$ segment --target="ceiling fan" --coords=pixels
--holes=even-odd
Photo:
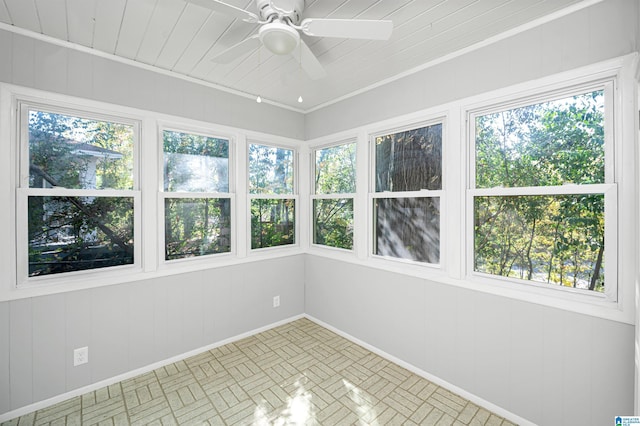
[[[216,11],[252,24],[260,25],[258,32],[224,51],[213,58],[214,63],[229,63],[263,45],[271,52],[277,55],[284,55],[291,54],[300,64],[302,69],[314,80],[322,78],[327,74],[323,67],[307,45],[300,37],[300,31],[308,36],[379,40],[388,40],[393,29],[393,22],[389,20],[327,19],[309,18],[300,20],[305,7],[305,0],[256,0],[257,14],[217,0],[185,0],[189,2]]]

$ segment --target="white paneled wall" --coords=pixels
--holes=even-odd
[[[143,281],[5,302],[0,302],[0,416],[4,413],[168,359],[304,313],[304,261],[302,255],[294,256],[153,279]],[[72,367],[73,348],[89,346],[89,364]],[[279,295],[282,303],[278,309],[271,307],[273,295]]]
[[[0,415],[149,365],[247,332],[304,312],[303,262],[300,255],[142,281],[0,303]],[[0,82],[153,111],[282,136],[302,138],[304,121],[302,115],[187,81],[65,47],[0,30]],[[72,349],[89,346],[90,364],[72,367]],[[271,307],[272,296],[279,294],[283,303],[277,311]],[[71,22],[68,30],[82,37],[82,29]],[[6,191],[8,182],[2,181],[2,191]],[[287,273],[269,274],[265,270]]]
[[[305,312],[410,364],[502,408],[541,425],[611,425],[614,415],[632,414],[634,403],[634,326],[438,283],[423,279],[311,255],[298,255],[116,285],[0,303],[0,414],[98,382]],[[305,116],[166,75],[0,30],[0,82],[8,83],[298,139],[310,139],[416,111],[480,93],[637,51],[640,41],[638,0],[606,0],[557,20]],[[73,368],[70,353],[81,346],[89,346],[89,364]],[[69,39],[82,40],[89,36],[80,23],[68,22]],[[270,307],[271,295],[279,294],[283,303],[278,311]],[[180,46],[174,46],[161,61],[172,63]],[[105,31],[103,45],[119,50]],[[130,24],[128,37],[141,37]],[[210,72],[212,64],[202,63],[203,71]],[[133,58],[138,52],[120,52]],[[7,12],[0,0],[0,15]],[[199,55],[187,53],[192,62]]]
[[[302,139],[304,132],[304,118],[302,114],[272,106],[266,103],[258,104],[252,99],[243,97],[164,74],[153,72],[115,61],[108,57],[96,56],[81,51],[55,45],[17,34],[0,30],[0,81],[69,95],[152,111],[281,136]]]
[[[541,425],[608,425],[615,416],[633,411],[634,367],[634,326],[469,290],[354,264],[307,254],[305,270],[305,307],[306,313],[423,371],[531,422]]]

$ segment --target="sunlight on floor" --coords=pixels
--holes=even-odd
[[[378,426],[378,423],[376,419],[378,415],[376,411],[371,402],[366,400],[361,394],[361,390],[354,385],[347,381],[348,380],[342,379],[345,386],[349,391],[349,395],[352,401],[357,404],[357,412],[360,420],[371,426]]]
[[[311,401],[312,396],[310,392],[305,390],[304,386],[299,380],[295,382],[296,390],[294,396],[288,399],[286,408],[274,419],[269,419],[268,414],[268,409],[260,405],[256,407],[254,414],[253,424],[260,426],[300,425],[307,424],[308,420],[315,419],[315,413]]]
[[[294,396],[290,397],[285,408],[280,414],[270,418],[268,414],[268,408],[262,405],[258,405],[255,409],[252,424],[259,426],[276,426],[313,424],[310,420],[317,421],[314,408],[311,402],[312,398],[312,393],[305,389],[304,384],[299,380],[294,383],[296,390]],[[378,422],[376,421],[377,413],[370,401],[363,395],[361,390],[347,380],[343,379],[343,385],[347,389],[349,397],[356,405],[356,410],[360,420],[368,425],[374,426],[378,426]]]

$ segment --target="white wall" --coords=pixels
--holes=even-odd
[[[303,256],[299,255],[141,281],[0,303],[0,414],[123,374],[300,314],[304,313]],[[78,367],[72,365],[72,349],[89,346],[89,363]],[[281,307],[275,310],[271,305],[273,295],[280,295]]]
[[[518,83],[524,82],[637,51],[636,33],[638,26],[639,0],[607,0],[577,12],[434,66],[417,73],[305,115],[305,131],[307,140],[435,106]]]
[[[633,413],[634,367],[634,326],[465,289],[405,275],[307,254],[305,264],[305,305],[306,313],[418,368],[535,424],[560,426],[587,425],[598,426],[612,424],[614,416]]]
[[[302,114],[272,106],[266,103],[258,104],[253,100],[187,81],[72,49],[51,44],[17,34],[0,30],[0,81],[17,85],[157,112],[213,123],[299,139],[304,136],[304,119]]]
[[[305,257],[305,311],[310,315],[451,384],[535,424],[546,425],[607,425],[618,415],[632,415],[635,406],[634,387],[635,376],[634,349],[635,329],[633,325],[477,291],[391,271],[371,268],[374,263],[363,259],[339,260],[335,254],[313,250]],[[305,127],[307,140],[331,140],[334,134],[352,134],[367,125],[407,115],[509,86],[534,80],[638,51],[640,46],[638,35],[640,2],[636,0],[605,0],[587,8],[434,66],[407,77],[308,114]],[[625,283],[635,278],[636,258],[622,253]],[[636,230],[637,210],[631,207],[632,215],[622,212],[620,225]],[[637,191],[625,192],[637,184],[627,180],[618,186],[626,199],[637,199]],[[624,152],[636,155],[634,136],[624,138]],[[625,136],[633,135],[633,128],[625,127]],[[637,125],[637,121],[627,119],[625,126]]]
[[[301,256],[291,256],[84,290],[0,302],[0,415],[43,400],[233,337],[304,312],[303,261]],[[12,33],[0,30],[0,82],[177,116],[274,135],[300,139],[303,135],[303,118],[300,114],[172,77]],[[89,364],[72,368],[72,350],[89,345]],[[273,295],[281,295],[281,308],[273,309],[271,304]],[[8,181],[1,181],[0,192],[9,195]],[[6,279],[9,271],[0,271],[0,279]],[[10,222],[0,226],[13,227]],[[3,145],[10,140],[0,140]]]
[[[424,279],[310,255],[299,255],[136,282],[0,303],[0,414],[304,312],[522,417],[543,425],[609,425],[614,415],[633,412],[633,326],[432,282]],[[639,50],[638,0],[606,0],[586,9],[428,69],[411,76],[304,116],[187,82],[0,30],[0,81],[70,95],[295,138],[313,138],[418,110]],[[90,346],[90,363],[83,367],[71,368],[70,350],[83,345]],[[282,309],[270,309],[270,294],[281,294]]]

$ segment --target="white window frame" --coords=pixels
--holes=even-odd
[[[618,141],[614,138],[616,98],[616,80],[612,76],[604,78],[597,78],[576,84],[560,84],[553,88],[544,88],[534,89],[524,94],[517,94],[497,102],[492,100],[466,111],[468,173],[466,195],[466,275],[468,280],[479,284],[503,288],[513,287],[549,296],[556,295],[561,298],[567,298],[582,301],[603,301],[607,303],[617,302],[619,286],[618,277],[618,204],[615,161],[615,152]],[[579,194],[604,195],[604,208],[606,260],[608,266],[605,279],[607,283],[604,293],[496,275],[475,271],[473,266],[475,253],[474,236],[474,198],[482,196],[577,195]],[[605,100],[605,182],[598,184],[574,184],[557,186],[476,188],[475,180],[476,174],[475,117],[497,112],[592,92],[603,89]]]
[[[310,192],[311,194],[309,206],[309,221],[310,225],[309,242],[311,247],[342,252],[356,253],[357,244],[355,218],[356,212],[356,200],[358,189],[357,181],[358,179],[358,145],[356,137],[344,140],[313,147],[310,160]],[[338,193],[318,194],[315,187],[316,165],[316,158],[317,152],[324,149],[342,146],[353,145],[355,149],[355,153],[356,169],[354,173],[355,187],[356,192],[350,193]],[[320,244],[314,242],[315,230],[315,213],[314,204],[315,200],[336,200],[339,199],[350,199],[353,204],[353,243],[351,249],[336,247]]]
[[[445,192],[446,184],[445,161],[446,155],[445,142],[448,135],[447,121],[445,116],[437,116],[428,120],[414,121],[409,124],[377,131],[368,134],[369,157],[369,187],[367,203],[368,215],[368,255],[371,259],[388,261],[408,265],[414,265],[433,269],[442,270],[444,263],[445,249],[444,236],[446,232],[444,226],[443,218],[446,213],[446,205]],[[417,191],[385,191],[377,192],[375,187],[376,177],[376,155],[375,138],[411,130],[432,126],[439,124],[442,128],[441,165],[442,163],[441,190],[422,189]],[[376,225],[374,200],[385,198],[439,198],[439,263],[422,262],[409,259],[378,255],[374,253],[376,235],[375,230]]]
[[[300,204],[298,176],[298,159],[299,153],[297,147],[282,143],[259,140],[261,139],[249,138],[246,143],[246,184],[247,204],[246,215],[247,231],[246,242],[247,252],[253,255],[273,251],[280,251],[291,250],[292,248],[299,249],[301,245],[300,240]],[[270,247],[252,248],[251,210],[252,200],[283,200],[294,199],[294,243]],[[251,193],[250,182],[250,145],[255,145],[288,150],[292,152],[292,192],[287,194],[265,194]]]
[[[142,238],[141,221],[140,161],[141,119],[112,111],[103,111],[97,108],[89,108],[85,105],[53,101],[26,96],[17,96],[13,98],[12,109],[16,115],[16,159],[18,166],[16,172],[16,288],[34,287],[97,277],[113,276],[142,270]],[[120,197],[133,199],[134,209],[134,260],[133,264],[83,270],[32,277],[28,276],[28,196]],[[114,122],[132,126],[134,139],[133,154],[133,189],[127,190],[101,189],[34,188],[29,188],[29,181],[28,112],[31,109],[95,120]]]
[[[237,255],[236,220],[236,196],[235,192],[236,184],[236,162],[235,138],[224,132],[219,132],[212,128],[201,128],[177,123],[161,122],[158,126],[158,200],[157,208],[158,216],[158,261],[161,268],[193,263],[205,263],[217,258],[233,257]],[[165,200],[174,198],[195,199],[229,199],[231,204],[230,215],[231,248],[229,252],[221,253],[215,253],[198,256],[167,260],[165,250]],[[171,131],[227,140],[229,156],[228,160],[229,192],[170,192],[164,190],[164,131]]]

